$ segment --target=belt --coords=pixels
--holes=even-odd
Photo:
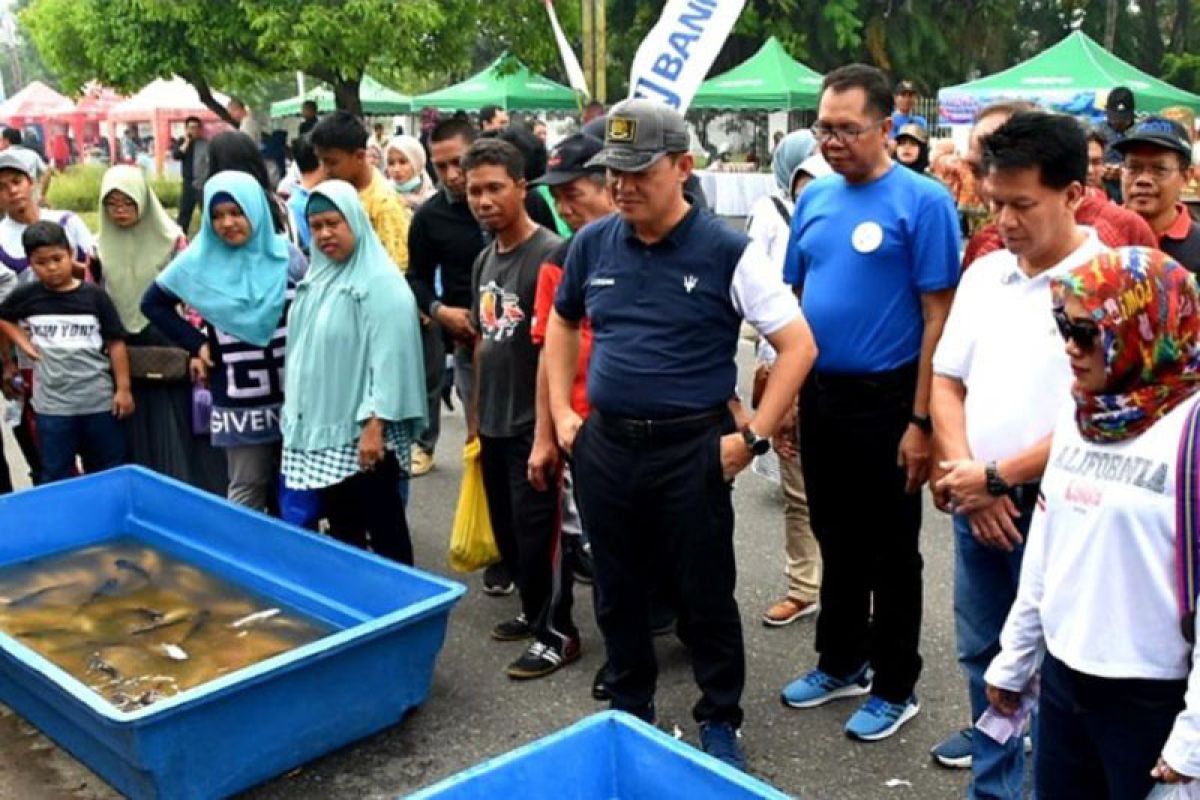
[[[1010,488],[1009,494],[1012,499],[1019,510],[1026,511],[1032,511],[1036,505],[1037,500],[1040,492],[1040,481],[1035,481],[1017,485]]]
[[[662,419],[638,419],[605,414],[593,409],[587,419],[617,437],[633,440],[666,440],[683,438],[690,435],[702,432],[725,420],[729,412],[726,408],[722,407],[696,414]]]

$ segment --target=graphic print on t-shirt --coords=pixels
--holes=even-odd
[[[26,320],[30,340],[38,350],[77,350],[86,349],[99,350],[103,345],[99,318],[90,314],[43,314],[30,316]]]
[[[493,280],[480,287],[479,316],[483,337],[498,342],[511,337],[527,317],[526,312],[521,308],[520,297],[513,292],[505,290]]]

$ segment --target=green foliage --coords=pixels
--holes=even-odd
[[[102,179],[106,169],[103,165],[93,164],[73,165],[53,177],[46,200],[48,206],[55,209],[67,210],[82,213],[96,213],[99,209],[99,196]],[[150,183],[151,188],[165,207],[178,207],[182,186],[178,179],[162,178],[151,178]]]

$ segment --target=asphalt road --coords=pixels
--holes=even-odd
[[[955,663],[951,596],[952,554],[948,520],[927,505],[922,541],[925,563],[924,671],[918,690],[922,713],[892,739],[871,745],[847,740],[840,728],[856,706],[849,700],[806,712],[784,708],[778,700],[780,687],[814,663],[812,620],[781,629],[764,629],[760,613],[783,592],[782,505],[777,488],[749,472],[738,479],[735,494],[740,603],[746,635],[748,678],[744,699],[746,718],[743,734],[752,772],[791,795],[823,799],[894,798],[898,800],[962,797],[967,775],[933,765],[927,750],[946,733],[968,721],[965,686]],[[604,657],[587,587],[576,588],[577,618],[584,635],[582,659],[554,676],[530,683],[516,683],[503,676],[502,667],[519,653],[521,644],[497,644],[487,637],[493,624],[517,612],[517,599],[485,597],[474,574],[464,579],[471,589],[454,611],[428,702],[401,724],[245,793],[252,800],[401,797],[405,794],[554,731],[601,709],[589,695],[591,679]],[[4,800],[99,800],[117,796],[101,780],[15,715],[0,706],[0,797]],[[458,579],[446,566],[446,547],[461,469],[459,454],[465,431],[460,414],[444,417],[435,471],[414,482],[410,514],[419,566]],[[667,731],[679,726],[686,741],[697,742],[690,712],[696,694],[685,649],[672,636],[657,640],[661,671],[657,703],[660,723]],[[743,345],[743,361],[748,365],[749,347]],[[9,439],[5,451],[17,452]]]

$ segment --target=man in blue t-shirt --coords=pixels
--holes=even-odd
[[[917,124],[928,133],[928,121],[921,115],[914,113],[918,95],[915,84],[907,79],[897,83],[894,94],[894,110],[891,115],[892,125],[887,137],[893,142],[899,131],[906,125]]]
[[[846,724],[846,734],[867,742],[890,736],[920,710],[913,690],[922,665],[918,651],[922,605],[922,561],[918,546],[921,518],[920,487],[927,481],[930,465],[929,398],[932,354],[945,322],[958,278],[958,225],[953,200],[941,184],[894,164],[885,147],[891,128],[892,96],[883,73],[865,65],[849,65],[825,77],[814,134],[835,174],[811,183],[797,204],[784,275],[801,293],[802,307],[820,349],[815,368],[800,397],[801,459],[810,505],[812,527],[822,549],[824,571],[816,636],[819,666],[784,688],[783,702],[798,709],[817,706],[838,698],[872,694]]]

